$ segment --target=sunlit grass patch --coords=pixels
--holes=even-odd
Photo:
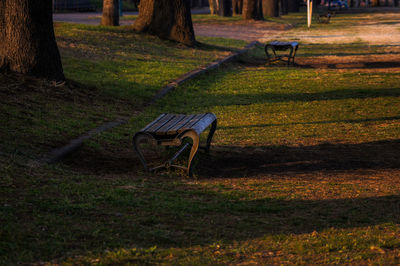
[[[156,37],[143,35],[134,33],[130,27],[104,27],[58,23],[56,27],[56,33],[63,58],[64,67],[67,77],[83,83],[95,86],[103,90],[108,94],[123,95],[123,99],[147,100],[169,82],[190,71],[228,55],[233,49],[245,46],[245,42],[205,37],[197,39],[201,42],[194,48],[185,47],[172,42],[160,40]]]
[[[159,248],[155,246],[147,249],[121,249],[107,252],[103,255],[97,255],[66,259],[65,264],[88,263],[103,263],[107,264],[122,263],[159,263],[192,265],[199,264],[227,264],[232,263],[255,264],[277,264],[282,263],[305,264],[332,264],[343,263],[364,264],[372,261],[382,264],[399,263],[398,254],[393,248],[399,247],[399,232],[396,226],[384,224],[379,226],[362,228],[357,230],[338,230],[332,229],[321,232],[314,232],[297,236],[280,234],[264,237],[256,240],[239,242],[228,244],[217,242],[207,246],[197,246],[185,249],[169,248],[171,249]]]

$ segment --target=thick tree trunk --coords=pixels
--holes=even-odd
[[[244,0],[243,3],[242,18],[246,20],[252,19],[255,20],[261,20],[263,19],[262,10],[262,0]]]
[[[195,43],[195,36],[192,21],[189,1],[185,0],[141,0],[139,8],[139,15],[134,24],[134,29],[139,32],[147,33],[158,36],[163,39],[167,39],[179,42],[192,47]]]
[[[58,81],[64,80],[64,76],[59,51],[55,39],[52,15],[52,0],[0,0],[0,69],[10,70],[18,73],[27,74]]]
[[[243,4],[243,0],[232,0],[232,6],[233,4],[232,10],[233,8],[233,14],[236,15],[242,14]]]
[[[266,17],[279,17],[279,4],[278,0],[263,0],[262,2],[263,16]]]
[[[106,26],[119,26],[119,0],[103,0],[103,7],[102,14],[101,25]]]
[[[299,0],[288,0],[288,12],[299,12],[300,10],[300,4]],[[320,5],[321,1],[322,0],[318,0],[315,2],[317,7],[317,5]]]
[[[219,6],[218,15],[221,16],[229,17],[232,16],[232,1],[230,0],[218,0],[219,4]]]

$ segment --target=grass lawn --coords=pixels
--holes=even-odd
[[[7,153],[30,158],[67,143],[68,141],[105,122],[121,118],[128,118],[142,111],[145,104],[164,86],[187,72],[208,64],[231,53],[235,49],[243,47],[246,43],[242,41],[231,41],[215,38],[198,38],[199,44],[196,48],[189,48],[155,38],[133,33],[126,27],[113,28],[57,23],[55,28],[66,78],[74,81],[72,86],[66,86],[53,90],[42,82],[18,77],[1,77],[1,121],[9,121],[0,125],[0,149]]]
[[[76,81],[71,85],[51,90],[46,83],[10,75],[1,77],[8,86],[0,86],[1,121],[9,121],[0,125],[0,264],[51,262],[69,264],[292,264],[400,264],[400,160],[398,153],[400,146],[400,85],[399,47],[391,45],[370,45],[360,42],[340,45],[332,44],[302,43],[294,68],[281,65],[266,66],[263,49],[256,49],[239,60],[182,85],[152,106],[145,105],[162,86],[186,72],[228,54],[231,50],[244,46],[243,42],[223,39],[199,38],[202,44],[191,49],[150,37],[130,33],[128,28],[110,28],[57,24],[56,31],[67,78]],[[216,113],[219,123],[209,156],[199,152],[195,167],[195,178],[187,178],[179,171],[162,171],[149,174],[144,172],[131,147],[132,134],[163,112],[194,113],[207,111]],[[103,133],[86,142],[83,148],[59,163],[37,168],[27,167],[26,162],[50,148],[55,147],[99,124],[121,117],[130,117],[127,124]]]

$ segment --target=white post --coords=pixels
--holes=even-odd
[[[308,28],[310,28],[312,19],[312,0],[307,0],[307,22]]]

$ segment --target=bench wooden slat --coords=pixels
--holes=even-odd
[[[199,114],[197,115],[196,115],[185,125],[178,130],[179,134],[180,133],[188,129],[190,129],[205,116],[208,114]]]
[[[145,130],[146,132],[153,133],[155,132],[164,125],[170,121],[174,116],[175,118],[175,114],[167,114],[160,119],[154,124],[149,128]]]
[[[170,128],[174,127],[174,126],[186,117],[185,115],[177,115],[167,123],[165,124],[155,132],[158,135],[165,135],[169,132]]]
[[[152,126],[156,123],[163,117],[167,114],[164,113],[160,115],[154,120],[150,123],[140,130],[140,131],[144,132],[142,131],[146,131]]]
[[[171,128],[168,130],[167,134],[174,134],[178,133],[178,130],[185,126],[194,116],[195,118],[195,115],[189,115],[185,116],[185,118],[176,124]]]
[[[215,119],[216,121],[216,117],[214,114],[210,113],[206,113],[205,116],[191,127],[199,136],[201,132],[203,132]]]
[[[298,46],[298,42],[285,42],[277,41],[273,41],[269,43],[269,45],[276,46],[294,46],[292,47]]]

